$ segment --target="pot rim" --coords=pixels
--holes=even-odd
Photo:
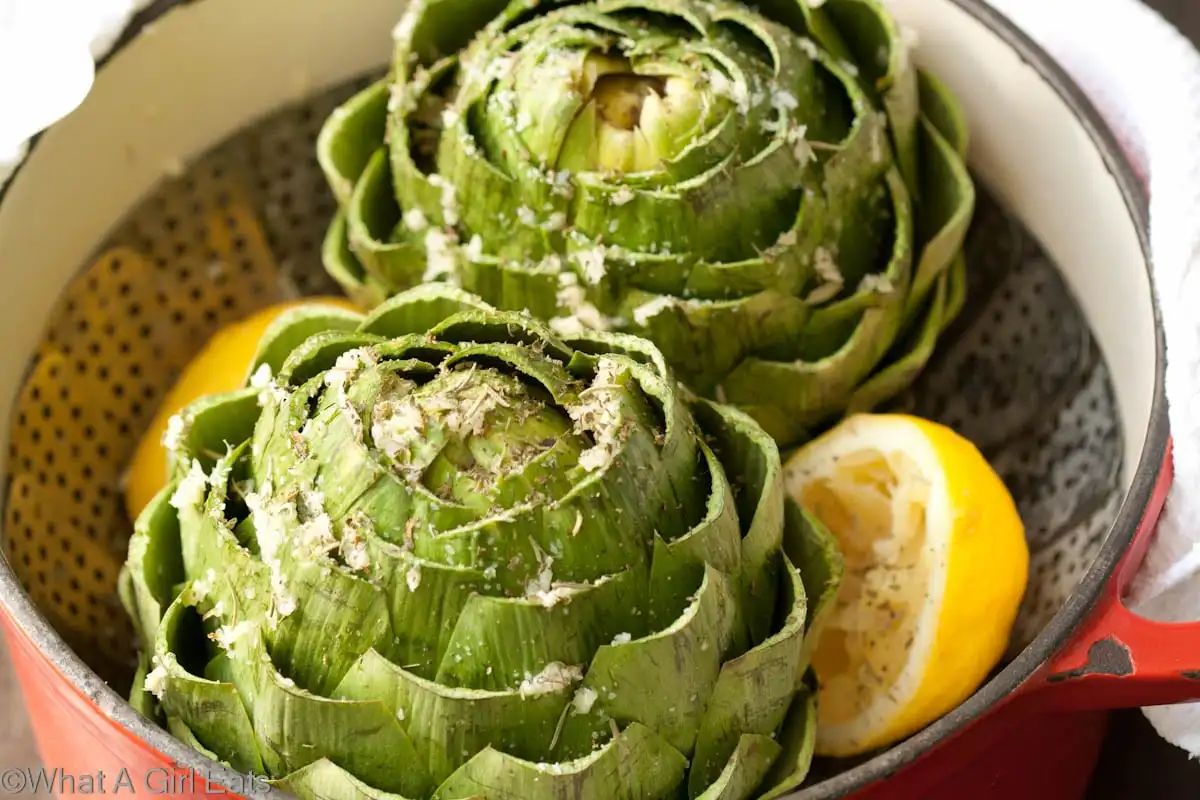
[[[1148,425],[1139,461],[1125,497],[1093,563],[1061,609],[1021,653],[963,703],[913,736],[847,771],[788,796],[797,800],[820,800],[846,795],[896,772],[981,717],[1015,691],[1064,644],[1088,616],[1132,540],[1151,497],[1168,449],[1169,434],[1164,386],[1165,341],[1151,264],[1148,195],[1136,169],[1093,104],[1066,71],[1016,24],[982,0],[949,0],[997,35],[1057,93],[1083,127],[1116,182],[1134,224],[1148,274],[1155,325],[1155,386]],[[128,701],[103,681],[62,639],[27,596],[5,558],[0,558],[0,608],[62,676],[143,747],[161,753],[180,767],[205,776],[209,781],[227,786],[244,785],[244,775],[208,759],[135,711]],[[152,22],[172,9],[197,0],[157,0],[132,18],[111,50],[97,64],[97,72]],[[24,163],[18,165],[0,190],[0,204],[18,177]],[[30,141],[26,158],[37,145],[39,136]],[[281,790],[270,790],[268,796],[285,797]]]

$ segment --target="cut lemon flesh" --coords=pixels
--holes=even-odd
[[[1029,558],[1022,523],[1008,491],[975,446],[946,427],[919,418],[896,415],[857,415],[800,449],[786,464],[788,493],[829,528],[842,548],[847,570],[812,660],[819,681],[817,751],[825,756],[849,756],[888,745],[918,730],[963,701],[980,684],[1002,655],[1026,584]]]
[[[345,298],[321,297],[270,306],[219,330],[185,368],[158,408],[154,418],[139,442],[125,477],[124,497],[127,514],[133,520],[167,481],[167,455],[162,443],[170,418],[195,400],[207,395],[232,391],[242,386],[260,339],[270,324],[283,313],[299,306],[315,303],[349,309],[355,309]]]

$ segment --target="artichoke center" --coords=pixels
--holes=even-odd
[[[662,65],[645,64],[635,67],[627,58],[592,52],[584,58],[572,88],[580,101],[569,123],[558,154],[557,168],[574,172],[604,172],[620,174],[654,170],[676,157],[689,143],[705,107],[705,101],[692,77],[666,72]]]
[[[631,131],[639,127],[645,100],[652,95],[661,98],[666,94],[666,79],[661,77],[639,75],[631,73],[612,73],[598,77],[593,92],[597,112],[602,123],[622,130]]]
[[[375,407],[371,431],[377,447],[390,457],[395,468],[408,479],[419,482],[436,495],[451,502],[484,511],[522,499],[542,484],[556,479],[572,465],[585,444],[573,433],[571,420],[541,391],[497,370],[476,365],[461,365],[398,397],[384,398]],[[564,462],[546,474],[534,465],[540,456],[557,446]]]

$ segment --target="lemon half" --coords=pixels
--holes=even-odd
[[[849,756],[888,745],[922,728],[966,699],[994,667],[1004,651],[1026,584],[1029,558],[1023,527],[1010,493],[974,445],[948,428],[913,416],[858,414],[805,446],[786,462],[788,492],[829,528],[840,543],[846,562],[845,576],[812,661],[819,681],[817,751],[828,756]]]

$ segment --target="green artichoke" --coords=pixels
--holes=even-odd
[[[957,103],[938,81],[912,67],[905,35],[877,0],[595,0],[413,0],[397,27],[395,57],[388,77],[354,96],[331,116],[320,136],[317,154],[341,207],[324,243],[326,269],[366,306],[425,280],[449,280],[502,308],[531,311],[564,333],[583,327],[631,332],[654,340],[682,380],[700,395],[741,406],[786,445],[848,410],[868,410],[909,385],[961,304],[965,283],[962,241],[974,207],[973,185],[963,161],[967,133]]]
[[[432,283],[397,295],[367,316],[315,305],[283,314],[263,337],[246,389],[200,400],[183,412],[169,439],[173,479],[137,520],[120,589],[144,647],[132,702],[200,751],[310,798],[555,798],[739,798],[780,795],[802,781],[812,755],[815,717],[807,662],[822,612],[835,593],[842,566],[829,534],[784,496],[777,445],[751,418],[736,410],[685,394],[653,344],[625,333],[585,332],[563,338],[524,313],[499,311],[457,288]]]

